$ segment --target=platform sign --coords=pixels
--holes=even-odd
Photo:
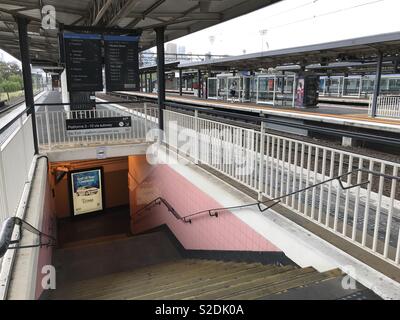
[[[88,213],[102,211],[103,209],[103,175],[102,168],[97,168],[89,170],[81,171],[83,170],[70,172],[70,183],[73,212],[74,216]]]
[[[135,91],[139,90],[139,69],[138,46],[139,37],[135,36],[104,36],[105,56],[105,67],[106,87],[108,91]]]
[[[96,118],[70,119],[66,119],[66,129],[67,135],[71,137],[86,136],[100,135],[107,134],[119,134],[130,133],[132,124],[131,121],[131,117],[105,117],[103,118]]]
[[[91,34],[74,34],[66,33],[64,36],[64,44],[68,91],[72,92],[77,91],[103,91],[102,70],[102,58],[101,35]]]

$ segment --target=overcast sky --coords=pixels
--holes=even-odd
[[[271,6],[173,41],[179,45],[184,45],[187,52],[202,54],[209,52],[213,54],[223,54],[236,55],[257,52],[264,50],[270,50],[358,37],[376,34],[400,31],[400,0],[285,0]],[[15,60],[9,55],[3,52],[4,59],[8,61]]]
[[[179,45],[184,45],[187,52],[203,54],[209,51],[213,54],[227,54],[234,55],[243,54],[245,49],[248,53],[326,42],[389,32],[400,31],[400,0],[287,0],[246,15],[173,41]],[[264,33],[263,37],[260,33]]]

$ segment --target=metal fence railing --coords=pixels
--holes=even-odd
[[[281,199],[281,205],[391,263],[400,268],[400,179],[399,172],[400,164],[350,152],[340,150],[276,135],[265,133],[262,125],[262,132],[204,119],[167,110],[164,114],[164,122],[166,143],[194,161],[208,166],[258,193],[260,201],[263,196],[271,199],[283,196],[330,179],[331,181]],[[332,178],[342,175],[341,182]],[[356,186],[352,188],[342,188],[351,185]]]
[[[378,96],[377,103],[376,112],[375,116],[380,117],[400,118],[400,96],[383,95],[379,95],[381,96]],[[371,95],[369,103],[369,115],[372,116],[372,107],[373,95]]]
[[[121,107],[120,109],[111,107],[97,107],[97,109],[92,111],[79,111],[53,110],[53,108],[45,106],[36,112],[37,132],[39,147],[50,150],[54,148],[60,149],[86,146],[93,145],[101,145],[145,142],[147,133],[152,129],[158,128],[158,108],[151,107],[129,108]],[[91,130],[82,134],[76,134],[76,131],[68,130],[67,125],[67,121],[71,119],[116,119],[122,117],[130,117],[130,126],[121,131],[113,131]]]

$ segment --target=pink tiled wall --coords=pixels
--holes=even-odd
[[[191,224],[178,220],[162,205],[154,207],[151,211],[145,211],[137,217],[134,213],[145,204],[160,196],[168,201],[180,215],[184,216],[199,211],[223,206],[167,165],[159,165],[151,168],[143,159],[130,159],[129,176],[132,221],[131,226],[133,233],[139,233],[152,229],[161,225],[166,224],[186,249],[209,250],[267,251],[281,251],[229,211],[221,212],[218,218],[210,217],[206,214],[193,219]]]

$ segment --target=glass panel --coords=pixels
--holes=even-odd
[[[217,79],[215,78],[209,78],[208,81],[208,97],[211,98],[217,98]]]

